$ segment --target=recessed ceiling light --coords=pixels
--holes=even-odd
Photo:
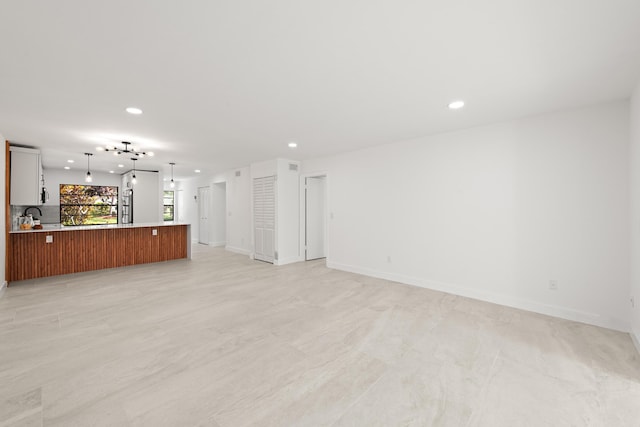
[[[123,168],[125,166],[122,164],[118,164],[119,169],[120,168]]]
[[[112,174],[115,172],[112,170],[111,170],[108,172]]]
[[[104,147],[98,146],[96,147],[96,151],[103,151],[106,149],[102,148]]]
[[[295,148],[297,147],[297,143],[295,142],[289,142],[288,145],[289,148]]]
[[[74,160],[70,159],[66,161],[69,163],[74,163]]]
[[[465,103],[461,100],[457,100],[452,102],[448,104],[449,109],[459,109],[463,107],[464,107]]]
[[[195,169],[194,171],[195,173],[199,173],[202,171],[198,169]]]
[[[69,170],[71,168],[69,166],[65,166],[64,168],[65,170]]]
[[[128,107],[127,109],[126,107],[126,112],[130,113],[131,114],[138,115],[142,114],[142,110],[138,108],[134,107]]]
[[[152,157],[154,156],[154,152],[147,152],[146,155]]]

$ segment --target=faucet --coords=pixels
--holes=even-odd
[[[42,216],[42,212],[40,208],[35,206],[29,206],[31,207],[27,207],[24,211],[24,216],[27,216],[27,211],[31,209],[37,209],[40,215],[41,218]]]

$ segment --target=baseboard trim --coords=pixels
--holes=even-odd
[[[7,282],[6,280],[1,283],[0,286],[0,297],[1,299],[4,295],[5,291],[7,287]]]
[[[393,281],[405,284],[443,292],[492,303],[574,321],[629,333],[629,325],[622,320],[604,317],[600,315],[542,303],[502,294],[480,291],[457,285],[379,271],[333,262],[327,261],[327,267],[335,269]]]
[[[221,241],[217,242],[209,242],[209,246],[214,247],[222,247],[226,245],[226,242],[224,241]]]
[[[638,335],[633,331],[631,331],[630,334],[632,341],[634,344],[639,354],[640,352],[640,336]]]
[[[297,257],[292,257],[281,259],[283,260],[278,260],[274,261],[274,264],[280,266],[289,264],[296,263],[301,261],[300,257],[296,256]]]
[[[250,251],[242,248],[233,247],[233,246],[226,245],[225,248],[225,250],[236,253],[249,256],[250,255]]]

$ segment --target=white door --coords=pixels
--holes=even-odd
[[[260,260],[273,263],[275,256],[275,220],[276,216],[275,195],[275,176],[269,176],[271,177],[255,178],[253,183],[254,233],[254,241],[255,245],[254,252],[254,258]]]
[[[198,187],[198,200],[199,230],[199,243],[204,244],[209,244],[209,187]]]
[[[310,177],[306,178],[305,198],[305,230],[306,260],[312,260],[326,257],[326,252],[325,195],[325,184],[326,180],[324,176],[321,177]]]

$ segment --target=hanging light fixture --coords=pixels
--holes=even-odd
[[[136,173],[135,162],[139,159],[135,158],[131,158],[131,159],[133,162],[133,169],[132,184],[136,184],[137,182]]]
[[[87,171],[85,179],[85,182],[89,182],[88,183],[92,182],[92,176],[90,170],[90,156],[94,155],[91,153],[84,153],[87,157]]]
[[[148,151],[150,152],[140,151],[133,147],[131,142],[122,141],[123,147],[119,148],[114,146],[107,146],[106,148],[100,147],[96,147],[99,151],[112,152],[117,156],[123,154],[128,155],[126,154],[134,155],[141,158],[147,156],[153,156],[155,153]]]
[[[171,162],[173,163],[169,163],[171,166],[171,177],[170,186],[171,188],[175,188],[174,175],[174,169],[175,163]]]

